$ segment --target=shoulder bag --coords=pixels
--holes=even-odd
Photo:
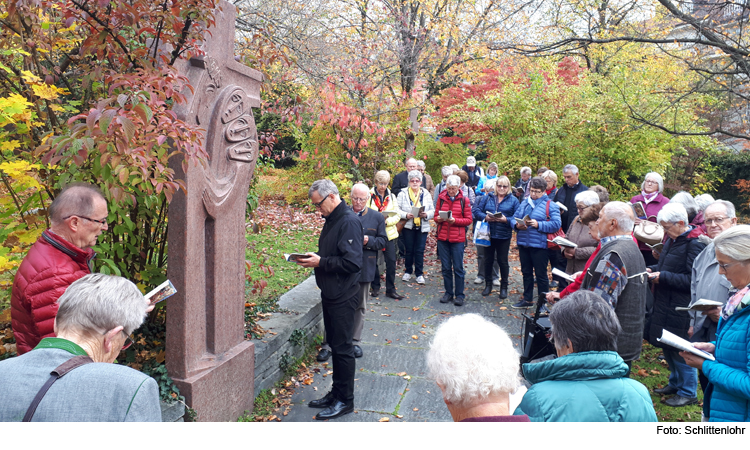
[[[565,238],[566,236],[561,226],[558,230],[552,233],[548,233],[547,237],[548,241],[548,249],[560,250],[561,249],[559,245],[551,241],[555,238],[559,236]],[[548,200],[546,207],[546,216],[547,220],[550,220],[549,210],[550,206],[551,200]]]

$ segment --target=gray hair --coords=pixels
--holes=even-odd
[[[407,165],[410,161],[414,160],[413,161],[417,162],[417,160],[413,157],[409,157],[405,159],[404,164]]]
[[[443,166],[441,170],[441,174],[444,178],[453,174],[453,169],[449,166]]]
[[[703,194],[696,196],[695,199],[694,199],[698,206],[701,211],[705,211],[706,207],[713,203],[716,200],[709,194]]]
[[[385,170],[381,170],[375,173],[374,180],[375,184],[380,183],[384,183],[388,184],[390,181],[390,173]]]
[[[736,218],[736,213],[735,206],[731,202],[719,199],[715,201],[706,207],[707,209],[716,205],[723,205],[726,211],[727,218]]]
[[[62,223],[64,219],[72,215],[91,216],[94,211],[94,202],[98,198],[106,201],[105,197],[97,187],[87,183],[73,183],[68,185],[59,193],[50,206],[48,210],[49,217],[53,226]]]
[[[335,184],[331,180],[327,179],[323,179],[319,180],[316,180],[309,189],[308,194],[308,198],[311,198],[312,194],[317,191],[321,198],[325,198],[332,194],[339,197],[339,192]]]
[[[483,187],[487,189],[491,188],[495,188],[497,183],[498,179],[496,176],[495,178],[489,179],[486,180]]]
[[[365,193],[369,193],[369,189],[368,186],[360,182],[358,183],[357,183],[352,186],[351,193],[353,195],[356,188],[360,189],[361,191]]]
[[[513,392],[519,385],[519,356],[508,334],[499,326],[476,314],[463,314],[449,319],[438,328],[427,352],[427,364],[430,376],[442,387],[444,399],[452,404],[467,406],[480,403],[494,395]]]
[[[451,175],[447,177],[446,182],[446,186],[460,186],[461,182],[460,177],[456,175]]]
[[[563,169],[563,173],[568,172],[575,174],[579,174],[579,170],[576,165],[570,164],[567,165],[565,165]]]
[[[589,190],[580,192],[576,195],[574,200],[576,204],[579,202],[583,203],[586,207],[591,206],[595,204],[600,203],[600,199],[597,193]]]
[[[617,317],[612,307],[598,295],[588,290],[578,290],[556,304],[549,317],[552,327],[552,334],[556,348],[561,348],[570,342],[574,352],[603,351],[617,351],[617,339],[622,330]]]
[[[460,170],[459,166],[455,164],[452,164],[448,167],[450,167],[452,171],[453,171]],[[451,173],[452,174],[454,172],[451,172]]]
[[[600,216],[603,214],[609,219],[617,219],[618,227],[623,233],[631,233],[634,227],[634,214],[631,206],[626,203],[618,201],[613,201],[606,204],[602,209]]]
[[[687,215],[688,219],[685,223],[687,224],[693,220],[700,210],[692,195],[685,191],[680,191],[671,198],[669,203],[676,203],[680,204],[685,208]]]
[[[557,175],[554,171],[550,170],[547,170],[541,174],[541,177],[545,179],[549,178],[556,185],[558,180],[558,176]]]
[[[529,167],[523,167],[520,169],[520,173],[521,175],[526,174],[531,174],[531,168]]]
[[[529,186],[528,184],[529,189],[535,189],[540,190],[544,193],[546,190],[546,185],[547,187],[546,181],[542,177],[536,176],[538,177],[533,177],[529,182]]]
[[[418,179],[421,181],[423,178],[423,176],[421,172],[417,170],[413,170],[408,173],[408,179],[409,181],[413,179]]]
[[[750,260],[750,225],[738,225],[725,230],[714,239],[715,250],[720,252],[730,258],[736,261],[746,261]]]
[[[422,160],[418,160],[416,161],[419,168],[425,169],[426,167],[426,165],[424,161]]]
[[[663,188],[664,184],[663,177],[659,174],[655,172],[650,172],[645,175],[644,180],[641,185],[641,190],[644,190],[645,186],[645,181],[650,178],[652,178],[657,182],[658,186],[658,192],[661,193],[663,192]]]
[[[87,275],[72,283],[58,300],[59,307],[56,318],[57,331],[64,331],[69,330],[91,334],[101,334],[119,326],[123,326],[125,334],[129,335],[142,324],[146,315],[147,304],[142,293],[131,281],[121,277],[96,273]]]
[[[665,222],[673,224],[677,224],[678,222],[682,221],[684,225],[688,225],[688,214],[683,204],[670,202],[664,205],[657,215],[657,222]]]
[[[590,187],[589,186],[589,190],[596,193],[599,197],[600,202],[603,203],[609,202],[609,193],[607,189],[600,185],[594,185]]]

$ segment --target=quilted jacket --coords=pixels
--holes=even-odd
[[[551,360],[530,364],[523,364],[523,375],[532,385],[513,414],[516,415],[527,414],[532,422],[656,422],[657,419],[649,393],[646,387],[640,383],[627,377],[628,367],[615,351],[573,353]]]
[[[18,269],[13,284],[11,296],[11,313],[12,325],[19,355],[32,350],[44,337],[54,337],[54,322],[58,308],[57,301],[70,284],[91,272],[91,262],[96,253],[91,249],[80,249],[47,229],[31,248]]]
[[[385,217],[386,232],[389,241],[392,240],[397,239],[399,235],[396,225],[401,220],[396,196],[391,193],[390,190],[386,189],[386,198],[385,203],[380,210],[375,201],[376,195],[375,188],[371,188],[370,193],[370,197],[367,202],[366,207],[373,209],[382,213]],[[398,214],[387,214],[387,212],[397,212]]]
[[[480,197],[472,208],[474,219],[482,221],[485,219],[487,211],[494,212],[502,212],[504,216],[508,219],[509,223],[493,222],[488,222],[490,226],[491,239],[512,239],[512,230],[510,221],[514,221],[513,215],[519,204],[518,199],[512,195],[506,195],[501,202],[497,205],[497,197],[494,193]]]
[[[515,211],[514,218],[523,219],[527,214],[532,219],[538,220],[539,228],[535,228],[529,227],[525,230],[518,230],[517,235],[517,245],[536,248],[548,248],[547,234],[555,232],[561,228],[561,221],[559,208],[554,202],[550,202],[549,213],[550,219],[547,221],[546,210],[547,202],[552,200],[545,194],[535,201],[533,199],[534,207],[529,204],[530,196],[523,200]],[[513,226],[516,230],[516,224],[514,219]]]
[[[452,211],[452,216],[456,221],[452,224],[445,222],[437,223],[437,239],[440,241],[446,241],[453,243],[465,242],[466,236],[466,227],[472,224],[472,215],[470,202],[465,198],[460,190],[453,201],[448,196],[448,191],[444,190],[438,197],[437,203],[434,214],[434,218],[439,218],[439,211]]]
[[[422,197],[421,203],[425,209],[424,211],[427,215],[427,219],[420,219],[420,224],[421,232],[426,233],[430,231],[430,219],[433,214],[434,207],[430,193],[424,188],[420,188]],[[400,219],[406,219],[407,214],[411,212],[412,208],[412,204],[407,187],[398,194],[397,201],[400,215]],[[409,218],[403,227],[407,229],[414,229],[414,220]]]
[[[750,421],[750,307],[746,307],[732,314],[728,320],[720,319],[718,326],[715,354],[716,361],[704,361],[701,369],[710,382],[706,397],[710,396],[710,402],[704,402],[709,408],[709,421],[722,421],[745,422]]]

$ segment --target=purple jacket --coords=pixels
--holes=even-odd
[[[631,205],[641,201],[644,205],[645,211],[649,220],[655,223],[657,222],[656,218],[660,210],[668,203],[670,199],[666,197],[661,193],[658,193],[655,199],[647,204],[642,194],[639,194],[633,197],[630,201]],[[644,243],[639,241],[638,243],[640,251],[646,251],[650,252],[651,248]]]

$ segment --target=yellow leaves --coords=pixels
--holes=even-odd
[[[29,175],[29,172],[36,169],[38,170],[41,166],[38,164],[31,164],[22,160],[17,161],[13,161],[0,163],[0,170],[7,175],[13,180],[13,184],[21,186],[25,188],[33,187],[36,188],[40,188],[41,186],[34,176]]]
[[[4,273],[5,272],[13,269],[20,265],[20,261],[13,261],[9,259],[4,256],[0,256],[0,273]]]
[[[67,92],[67,90],[63,88],[59,88],[53,85],[49,85],[45,83],[39,84],[32,85],[32,89],[35,95],[40,98],[48,100],[56,100],[61,95],[65,95]]]
[[[25,70],[21,72],[22,74],[22,78],[26,83],[31,84],[37,84],[42,82],[41,78],[40,78],[33,73],[27,70]]]
[[[0,150],[5,151],[12,151],[20,147],[20,142],[16,140],[5,140],[1,142],[0,143]]]

